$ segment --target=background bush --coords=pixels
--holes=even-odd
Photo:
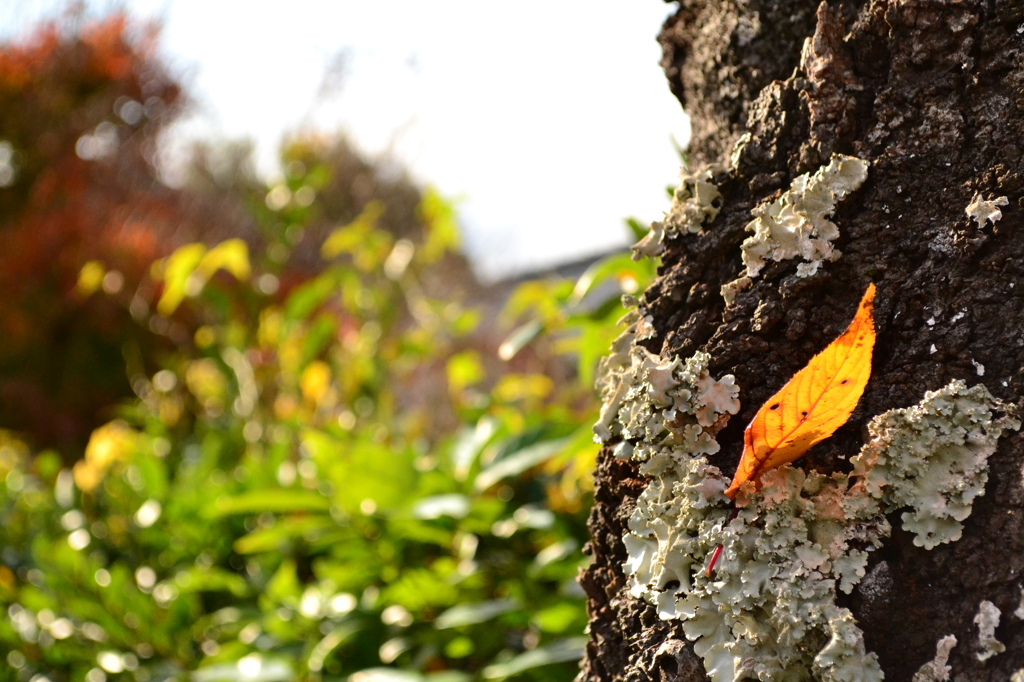
[[[32,363],[0,358],[0,383],[36,386],[43,414],[69,414],[96,429],[47,438],[47,420],[19,423],[16,391],[0,395],[9,428],[0,433],[0,647],[0,680],[32,681],[349,679],[353,682],[492,679],[570,680],[582,650],[586,613],[575,577],[582,563],[597,404],[590,389],[595,362],[617,332],[621,294],[639,290],[652,278],[651,266],[618,255],[595,265],[578,281],[527,281],[510,294],[477,285],[459,248],[455,210],[443,198],[359,156],[340,136],[295,137],[282,151],[283,177],[267,185],[254,176],[244,144],[198,149],[189,186],[172,192],[153,183],[168,216],[219,215],[225,223],[198,242],[165,235],[129,255],[89,236],[116,228],[61,212],[73,241],[58,243],[61,257],[26,269],[52,288],[27,288],[44,306],[9,300],[0,309],[0,325],[19,323],[39,342],[12,346]],[[79,201],[104,207],[105,179],[136,167],[149,133],[122,129],[106,157],[73,154],[84,132],[63,132],[52,159],[42,158],[27,133],[9,142],[20,169],[0,194],[8,240],[28,239],[34,219],[54,220],[51,201],[33,204],[41,177],[57,172],[90,188]],[[102,48],[146,64],[116,18],[82,33],[41,32],[52,70],[73,82],[92,70],[68,71],[62,60]],[[64,100],[89,130],[114,110],[113,75],[103,72],[82,100]],[[52,76],[18,79],[11,51],[30,49],[16,44],[0,55],[1,109]],[[101,342],[107,353],[74,363],[55,349]],[[69,407],[59,401],[67,392],[88,397]],[[142,206],[131,195],[117,205]]]

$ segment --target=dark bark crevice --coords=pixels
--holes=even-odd
[[[666,356],[710,352],[712,375],[734,374],[741,389],[742,410],[718,436],[723,449],[711,462],[730,475],[740,456],[743,428],[761,404],[845,327],[867,282],[878,284],[876,319],[879,331],[871,381],[850,422],[797,463],[826,472],[845,470],[863,443],[867,421],[888,409],[908,406],[954,379],[985,384],[998,399],[1024,405],[1024,75],[1024,3],[1007,0],[947,2],[908,0],[832,3],[684,0],[662,29],[665,71],[672,89],[693,119],[692,162],[725,162],[742,133],[751,135],[729,173],[718,174],[724,210],[702,233],[669,240],[660,276],[642,300],[658,335],[647,347]],[[950,659],[955,681],[1006,680],[1024,665],[1024,621],[1015,616],[1024,570],[1024,433],[1003,438],[993,458],[985,496],[977,500],[960,541],[927,551],[915,546],[895,513],[893,535],[872,559],[868,577],[843,604],[853,611],[888,679],[908,682],[919,667],[934,656],[937,639],[954,633],[959,641]],[[592,682],[707,679],[678,622],[659,622],[651,607],[628,596],[621,566],[625,556],[622,539],[628,514],[645,483],[632,466],[602,454],[596,474],[597,498],[591,519],[593,563],[582,580],[591,601],[591,642],[581,678]],[[808,278],[796,277],[796,261],[773,263],[727,308],[719,288],[741,274],[740,248],[752,207],[786,189],[796,175],[817,169],[834,152],[854,154],[872,162],[867,182],[840,205],[832,219],[840,226],[842,257]],[[983,598],[996,603],[1004,615],[996,635],[1008,650],[982,663],[975,657],[978,630],[972,621]],[[1010,198],[999,223],[979,228],[963,211],[976,192]]]

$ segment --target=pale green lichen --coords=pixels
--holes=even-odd
[[[995,638],[995,631],[999,624],[1001,612],[991,601],[983,600],[979,605],[979,611],[973,620],[979,629],[978,650],[976,654],[979,661],[984,661],[993,656],[1005,651],[1005,645]]]
[[[604,443],[619,437],[631,444],[630,456],[639,461],[645,461],[661,450],[682,449],[692,454],[712,454],[720,448],[714,438],[723,416],[734,414],[739,410],[738,389],[731,374],[716,381],[708,375],[706,367],[709,357],[701,352],[684,362],[677,358],[663,359],[635,344],[637,324],[641,316],[634,311],[623,320],[631,326],[613,343],[612,354],[602,359],[599,365],[597,386],[604,405],[594,429],[596,441]]]
[[[738,405],[731,376],[717,382],[706,375],[707,356],[699,353],[685,362],[658,358],[631,344],[628,330],[605,366],[605,395],[614,397],[615,409],[597,431],[625,440],[615,448],[617,456],[640,462],[640,472],[652,478],[633,511],[624,541],[629,557],[622,568],[629,578],[630,593],[655,605],[661,619],[679,619],[713,682],[786,679],[848,682],[883,679],[876,657],[865,649],[863,635],[850,612],[836,605],[837,591],[851,592],[864,576],[869,554],[892,532],[882,512],[903,506],[911,507],[904,520],[925,546],[953,539],[984,482],[985,462],[1003,431],[1018,426],[1011,416],[994,417],[994,412],[1011,410],[979,386],[969,389],[960,381],[929,394],[916,406],[879,415],[869,426],[870,439],[856,459],[855,474],[825,476],[786,465],[762,475],[762,490],[748,495],[737,516],[730,521],[725,476],[706,459],[719,449],[713,436]],[[939,654],[931,664],[932,679],[940,681],[950,644],[940,643]],[[703,568],[718,544],[724,547],[714,574],[708,579]],[[963,478],[963,485],[950,485],[951,476]]]
[[[951,669],[947,664],[950,653],[957,643],[956,636],[948,635],[938,641],[936,648],[936,654],[935,658],[922,666],[914,675],[911,682],[948,682]]]
[[[691,531],[667,553],[663,565],[686,565],[673,555],[672,549],[684,549],[696,568],[678,587],[658,593],[656,601],[661,618],[682,618],[684,629],[714,682],[730,682],[734,680],[816,679],[833,682],[882,680],[876,657],[865,650],[862,634],[849,610],[836,606],[837,566],[852,555],[844,529],[855,527],[871,548],[889,531],[884,519],[843,504],[843,493],[849,483],[843,474],[827,477],[786,466],[765,473],[761,492],[752,494],[735,519],[727,523],[727,501],[716,485],[711,512],[681,506],[675,526],[685,526]],[[690,501],[711,486],[695,477],[673,486]],[[702,570],[707,557],[720,542],[724,546],[713,578],[707,578]],[[640,506],[629,524],[634,535],[644,531],[643,513]],[[710,481],[722,480],[717,470],[698,460],[689,469],[710,468]]]
[[[721,295],[727,306],[731,306],[734,302],[737,295],[742,291],[750,287],[753,281],[750,277],[744,275],[723,285],[720,290]]]
[[[756,277],[768,260],[780,261],[800,256],[806,263],[798,264],[797,275],[804,277],[814,274],[824,260],[835,260],[840,255],[831,244],[839,235],[838,227],[827,218],[834,210],[837,203],[859,187],[867,177],[868,162],[852,156],[834,155],[828,164],[813,174],[805,174],[796,178],[789,189],[774,201],[757,206],[752,212],[755,217],[745,228],[754,234],[742,243],[743,259],[748,277]]]
[[[630,354],[634,346],[637,323],[640,318],[638,310],[631,310],[618,323],[628,325],[627,329],[612,342],[610,354],[601,358],[598,365],[595,386],[602,402],[602,408],[598,422],[594,426],[595,438],[596,442],[608,442],[612,437],[611,430],[615,425],[619,409],[630,387],[622,381],[622,374],[630,366]]]
[[[638,261],[642,256],[653,257],[661,254],[664,250],[664,243],[667,237],[679,234],[696,233],[700,231],[705,221],[714,220],[721,208],[715,203],[721,196],[717,187],[711,180],[713,170],[709,168],[695,172],[691,172],[684,168],[680,172],[680,183],[673,195],[673,200],[669,211],[662,220],[653,222],[647,235],[632,247],[633,258]]]
[[[886,513],[905,507],[912,509],[902,514],[903,528],[915,534],[914,543],[927,549],[960,539],[963,527],[962,522],[971,514],[974,498],[983,494],[988,475],[987,459],[995,450],[997,441],[1005,431],[1021,427],[1012,407],[994,399],[982,384],[969,388],[959,379],[939,391],[928,392],[922,402],[910,408],[892,410],[873,419],[869,426],[870,440],[852,461],[855,476],[861,476],[866,493],[881,501]]]
[[[965,209],[965,213],[977,223],[978,229],[983,229],[987,223],[995,224],[1002,217],[1002,213],[999,209],[999,207],[1008,205],[1009,201],[1006,196],[997,197],[987,200],[983,198],[980,192],[975,194],[971,202]]]

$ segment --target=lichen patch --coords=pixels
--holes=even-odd
[[[936,647],[936,654],[935,658],[922,666],[914,675],[911,682],[948,682],[951,669],[947,664],[950,653],[957,643],[956,636],[948,635],[939,640]]]
[[[995,451],[997,440],[1008,430],[1021,427],[1013,408],[993,398],[982,384],[969,388],[958,379],[941,390],[927,393],[922,401],[911,408],[891,410],[873,419],[869,425],[870,440],[851,461],[865,491],[880,501],[886,513],[907,507],[911,510],[902,514],[903,528],[915,534],[914,543],[927,549],[960,539],[963,527],[962,522],[970,515],[974,499],[983,493],[988,477],[988,457]]]
[[[680,172],[680,185],[674,192],[672,203],[669,211],[662,220],[653,222],[647,235],[632,247],[632,254],[635,261],[644,256],[651,257],[659,255],[664,251],[664,243],[667,238],[679,234],[690,234],[699,232],[706,221],[712,221],[719,213],[720,207],[717,203],[721,196],[717,186],[711,180],[713,170],[709,168],[694,172],[683,168]]]
[[[832,242],[839,237],[839,228],[828,218],[833,212],[838,202],[860,187],[866,178],[869,165],[867,161],[852,156],[834,155],[829,163],[813,174],[805,174],[796,178],[789,189],[774,201],[757,206],[752,212],[754,218],[745,229],[754,234],[742,243],[742,255],[747,277],[757,277],[768,260],[779,261],[799,257],[806,261],[798,266],[797,276],[805,277],[815,274],[824,260],[836,260],[840,254],[833,247]]]
[[[726,306],[731,306],[735,301],[736,296],[745,289],[749,288],[753,281],[753,279],[745,275],[722,285],[720,292]]]
[[[636,461],[646,462],[655,458],[681,452],[689,456],[715,453],[720,448],[714,436],[730,415],[739,412],[738,389],[731,374],[715,381],[707,372],[708,354],[698,353],[684,362],[677,358],[663,359],[635,344],[638,314],[625,319],[633,324],[613,344],[613,353],[601,360],[598,369],[598,388],[604,405],[594,430],[596,441],[605,443],[619,437],[631,444],[629,456]]]
[[[883,679],[875,656],[865,651],[862,634],[849,610],[836,606],[836,586],[845,579],[852,585],[862,577],[866,554],[851,543],[874,548],[889,531],[886,521],[867,509],[860,511],[840,504],[849,479],[839,473],[829,478],[786,465],[765,473],[761,492],[752,494],[734,519],[729,521],[727,501],[722,492],[725,478],[703,456],[683,461],[653,480],[634,511],[625,541],[632,558],[623,568],[631,579],[631,592],[656,604],[660,618],[684,620],[683,628],[714,682],[729,682],[740,679],[816,679],[828,681]],[[709,578],[702,569],[718,543],[724,546],[715,574]],[[707,486],[709,479],[723,485]],[[847,526],[847,515],[855,521]]]
[[[1005,645],[995,638],[995,631],[999,624],[1001,613],[998,607],[988,600],[983,600],[979,605],[979,611],[973,620],[979,630],[978,651],[975,653],[979,661],[984,661],[993,656],[1005,651]]]
[[[999,207],[1006,206],[1009,202],[1008,197],[1004,196],[987,199],[983,199],[981,192],[975,194],[971,202],[965,209],[965,213],[977,223],[978,229],[983,229],[987,223],[994,224],[1002,218],[1002,213]]]
[[[634,345],[627,353],[622,347],[605,365],[604,393],[615,407],[595,429],[607,439],[622,438],[615,455],[637,461],[650,483],[638,499],[623,540],[629,557],[623,566],[632,595],[654,604],[660,619],[679,619],[713,682],[731,682],[744,679],[814,679],[822,682],[869,681],[883,678],[876,656],[865,649],[863,634],[850,611],[837,605],[837,592],[851,593],[865,576],[869,555],[892,533],[884,514],[905,506],[904,524],[925,548],[955,540],[976,496],[982,494],[987,473],[987,459],[1004,430],[1019,427],[1009,407],[994,399],[982,385],[968,388],[961,381],[929,394],[916,406],[879,415],[869,425],[870,438],[854,461],[854,474],[825,476],[786,465],[763,474],[761,491],[751,492],[733,517],[724,491],[728,480],[707,458],[719,449],[714,437],[721,423],[740,408],[732,377],[715,380],[706,373],[707,356],[701,352],[686,360],[659,358]],[[942,640],[935,660],[923,668],[916,682],[942,682],[952,640]],[[723,546],[715,572],[708,577],[705,566],[718,545]],[[992,620],[987,614],[981,630],[984,634]]]

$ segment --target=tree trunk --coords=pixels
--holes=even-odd
[[[1024,391],[1024,3],[1020,0],[883,0],[810,3],[805,0],[680,0],[679,10],[662,28],[663,64],[671,88],[692,118],[689,165],[723,164],[712,176],[721,194],[721,211],[692,234],[680,230],[666,237],[660,276],[639,303],[654,331],[638,343],[664,360],[708,352],[710,376],[735,375],[742,407],[716,438],[722,449],[708,460],[731,478],[743,448],[744,428],[761,405],[847,326],[869,281],[877,285],[874,320],[878,334],[870,380],[853,416],[834,435],[814,447],[794,466],[827,474],[852,471],[849,461],[868,440],[867,424],[878,414],[913,405],[957,379],[985,386],[996,399],[1020,407]],[[934,680],[1007,680],[1024,666],[1024,608],[1020,612],[1024,564],[1024,433],[1010,430],[997,441],[983,495],[975,500],[960,539],[927,549],[916,545],[898,510],[885,515],[893,531],[869,556],[864,579],[836,602],[851,611],[886,679],[907,682],[936,655],[937,642],[949,634],[958,639],[949,656],[950,676],[934,675]],[[598,458],[595,505],[590,519],[592,563],[581,579],[590,601],[590,640],[580,679],[588,682],[710,680],[680,619],[660,619],[656,607],[631,595],[625,570],[627,522],[648,482],[635,462],[613,456],[614,437]],[[754,208],[780,198],[796,177],[827,165],[835,153],[869,161],[867,180],[838,204],[831,218],[840,229],[837,259],[798,272],[800,257],[770,262],[727,305],[720,290],[745,272],[740,252]],[[1002,612],[994,636],[1006,649],[982,660],[984,626],[976,621],[986,600]],[[982,199],[1009,198],[996,222],[964,213],[979,192]]]

